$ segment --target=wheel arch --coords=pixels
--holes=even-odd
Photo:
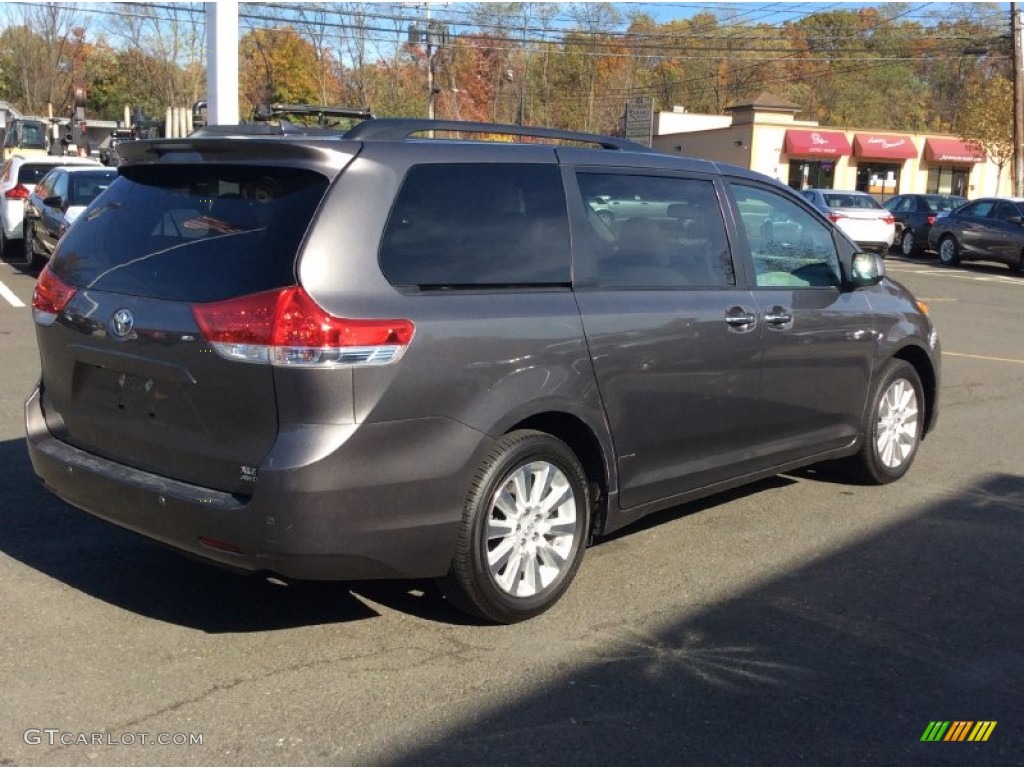
[[[578,458],[591,485],[593,501],[591,535],[600,535],[604,528],[607,515],[609,492],[611,481],[611,467],[609,459],[596,434],[582,419],[566,412],[548,411],[526,417],[509,428],[509,432],[522,429],[531,429],[549,434],[565,443]]]
[[[929,433],[934,425],[937,413],[938,377],[928,353],[921,348],[910,344],[894,353],[893,358],[902,360],[913,366],[919,377],[924,392],[926,412],[922,433],[922,439]]]

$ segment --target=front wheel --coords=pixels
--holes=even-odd
[[[919,375],[911,364],[902,360],[891,360],[883,369],[872,390],[870,405],[862,428],[863,444],[859,453],[849,459],[846,468],[855,480],[872,484],[885,484],[901,478],[909,469],[916,455],[923,431],[924,397]]]
[[[959,264],[961,259],[958,245],[955,239],[952,235],[946,235],[940,240],[938,253],[940,262],[947,266],[955,266]]]
[[[533,617],[550,608],[566,592],[582,561],[589,531],[591,499],[588,481],[579,461],[568,445],[548,434],[529,430],[511,432],[498,440],[483,460],[468,494],[452,566],[441,586],[448,598],[461,609],[496,623],[512,623]]]
[[[1016,263],[1010,265],[1010,269],[1014,272],[1019,273],[1024,273],[1024,250],[1022,250],[1018,256],[1018,259]]]

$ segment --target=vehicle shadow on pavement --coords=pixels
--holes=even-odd
[[[213,633],[261,631],[358,620],[380,615],[367,601],[428,621],[452,625],[472,625],[484,623],[450,606],[433,580],[389,580],[354,582],[293,582],[283,587],[259,577],[236,574],[197,560],[78,510],[47,492],[32,470],[23,440],[0,441],[0,466],[6,467],[7,522],[0,529],[0,552],[87,594],[144,616]],[[597,541],[596,546],[741,497],[795,482],[779,476],[653,514]]]
[[[1024,743],[1024,477],[1000,473],[922,508],[918,513],[815,560],[678,620],[655,612],[643,621],[615,619],[576,635],[568,625],[560,640],[575,662],[528,690],[505,690],[492,707],[475,710],[470,718],[426,728],[420,737],[375,757],[375,763],[405,765],[1018,765]],[[971,721],[962,741],[921,741],[932,721]],[[987,741],[972,742],[966,738],[979,720],[997,722]]]
[[[0,552],[48,576],[103,601],[147,617],[212,633],[255,632],[363,620],[380,614],[350,589],[358,587],[358,593],[375,602],[447,623],[464,623],[464,618],[446,604],[430,583],[382,582],[373,585],[320,582],[300,582],[280,587],[260,578],[235,574],[190,558],[71,507],[47,492],[32,470],[23,439],[0,441],[0,466],[4,466],[3,523],[0,527]]]

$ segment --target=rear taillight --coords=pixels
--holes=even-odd
[[[217,302],[192,305],[193,315],[204,337],[222,357],[230,360],[290,367],[335,367],[363,364],[386,364],[394,361],[403,353],[414,335],[414,324],[408,320],[355,320],[336,317],[319,307],[299,285],[286,288]]]
[[[936,215],[928,215],[927,220],[927,222],[929,226],[933,225],[936,219]]]
[[[834,223],[841,219],[846,218],[842,213],[833,212],[828,214],[829,220]]]
[[[895,220],[893,216],[891,215],[886,215],[882,217],[882,221],[886,224],[888,225],[890,224],[894,224]]]
[[[33,293],[32,304],[34,321],[40,325],[47,326],[51,325],[63,310],[66,305],[78,290],[67,285],[57,277],[47,265],[40,274]]]
[[[26,200],[30,195],[29,190],[21,184],[17,184],[16,186],[8,190],[4,194],[4,198],[12,200]]]

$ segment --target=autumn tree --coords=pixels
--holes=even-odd
[[[1001,75],[996,75],[972,86],[967,93],[959,119],[959,132],[962,138],[981,147],[996,166],[998,171],[996,190],[998,196],[1004,167],[1014,159],[1013,113],[1013,85],[1009,79]]]
[[[312,44],[302,38],[291,26],[280,28],[253,30],[242,37],[239,44],[239,79],[243,114],[249,114],[260,103],[319,103],[322,95],[321,80],[323,73],[319,68]],[[340,86],[335,79],[329,86],[334,93],[340,90]]]
[[[123,76],[129,85],[130,96],[129,105],[144,107],[151,115],[162,117],[167,107],[189,106],[205,94],[205,15],[184,5],[151,5],[138,3],[132,4],[130,13],[121,14],[106,29],[108,39],[117,47]]]
[[[62,113],[72,102],[72,85],[81,76],[82,54],[85,42],[85,31],[75,7],[65,4],[52,2],[18,6],[17,23],[6,27],[0,35],[0,74],[6,99],[20,104],[24,112],[45,116],[48,104],[52,104],[56,113]]]

